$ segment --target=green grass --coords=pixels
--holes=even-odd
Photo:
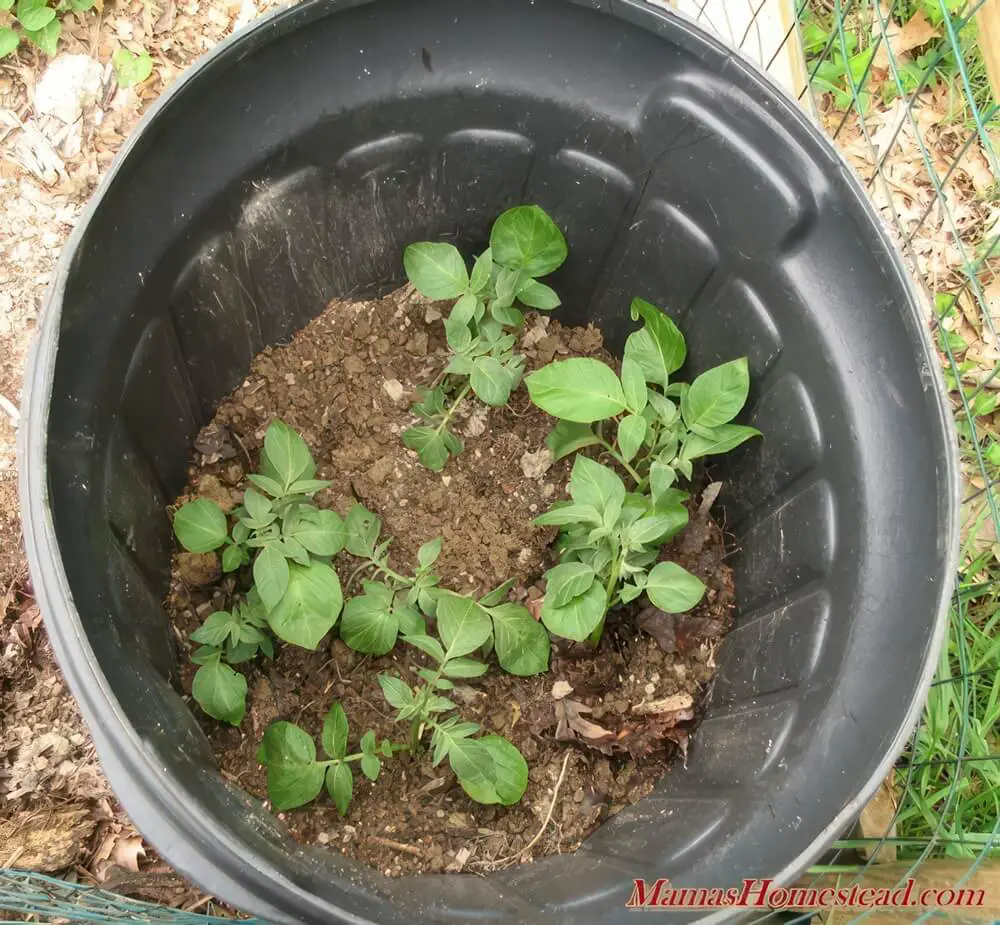
[[[894,843],[899,859],[918,861],[929,856],[969,859],[1000,856],[1000,530],[1000,497],[991,486],[1000,479],[1000,392],[969,380],[980,369],[967,355],[966,339],[945,329],[947,319],[961,321],[955,293],[935,297],[935,333],[956,415],[962,473],[980,486],[964,485],[964,527],[958,587],[950,615],[949,632],[920,725],[894,773],[898,803]],[[978,45],[974,15],[982,0],[890,0],[894,18],[903,24],[920,11],[942,34],[903,58],[880,80],[873,71],[872,27],[877,14],[874,0],[810,0],[802,16],[803,43],[815,91],[828,95],[835,108],[865,114],[901,95],[909,97],[924,87],[947,86],[952,101],[942,120],[989,143],[983,132],[1000,128],[1000,118]],[[1000,247],[989,253],[985,237],[963,272],[985,284],[998,269]],[[871,841],[854,839],[837,843],[847,853],[869,845]],[[991,327],[984,305],[975,326]],[[850,867],[850,853],[835,862]]]

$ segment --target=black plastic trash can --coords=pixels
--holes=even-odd
[[[211,892],[275,923],[624,923],[633,878],[669,877],[675,885],[729,886],[749,877],[794,878],[845,827],[888,769],[917,717],[943,634],[956,542],[956,478],[949,418],[920,312],[902,265],[856,179],[799,108],[750,65],[679,16],[633,0],[313,0],[267,18],[216,50],[165,94],[127,145],[71,238],[50,295],[28,379],[22,465],[25,530],[32,575],[58,658],[87,719],[113,786],[142,832],[173,865]],[[330,852],[300,847],[252,799],[218,775],[206,740],[177,690],[172,639],[160,601],[167,586],[171,538],[164,507],[182,486],[194,436],[261,347],[287,337],[337,297],[371,297],[401,283],[403,245],[432,237],[481,246],[496,214],[522,201],[542,204],[566,232],[571,254],[554,283],[563,298],[562,321],[598,323],[615,349],[630,329],[628,300],[637,294],[667,309],[689,337],[688,373],[747,353],[753,381],[749,421],[765,432],[727,463],[724,512],[736,540],[737,627],[723,646],[709,714],[693,742],[687,766],[674,768],[655,793],[612,819],[577,852],[481,878],[461,875],[390,879]]]

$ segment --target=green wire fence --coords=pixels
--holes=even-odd
[[[883,791],[890,811],[839,843],[810,874],[816,878],[834,874],[844,886],[863,881],[870,866],[889,857],[902,880],[942,858],[964,862],[957,886],[973,881],[982,866],[1000,858],[1000,513],[997,496],[1000,475],[1000,153],[999,73],[990,74],[987,41],[1000,48],[1000,0],[673,0],[668,4],[699,20],[768,70],[821,122],[862,177],[926,297],[927,321],[937,344],[957,423],[962,475],[964,530],[959,573],[948,637],[922,719]],[[207,925],[227,919],[164,907],[27,872],[0,871],[0,911],[44,921],[108,922],[126,920],[174,925]],[[820,913],[771,912],[755,920],[806,922]],[[913,912],[915,922],[947,917],[942,911]],[[835,921],[861,921],[873,915],[838,912]]]

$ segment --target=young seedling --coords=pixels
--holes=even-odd
[[[478,803],[510,805],[519,801],[527,786],[528,770],[525,760],[516,747],[501,736],[490,734],[473,739],[482,729],[478,724],[461,720],[456,704],[442,693],[454,689],[453,679],[477,678],[487,671],[487,664],[468,656],[487,644],[492,632],[490,621],[477,611],[477,603],[453,594],[440,598],[438,606],[438,629],[441,641],[427,634],[404,636],[403,641],[428,655],[436,667],[417,670],[424,685],[412,688],[398,677],[382,674],[379,679],[386,701],[397,710],[396,720],[409,723],[408,747],[413,754],[422,751],[424,735],[429,731],[433,766],[438,766],[446,757],[465,793]]]
[[[339,579],[329,560],[345,546],[345,524],[335,512],[316,508],[311,499],[313,494],[331,483],[315,479],[316,466],[303,439],[281,421],[275,420],[266,431],[260,473],[247,476],[253,485],[247,488],[242,505],[233,511],[234,522],[230,533],[226,516],[215,503],[202,499],[185,504],[175,514],[174,529],[180,543],[191,552],[209,552],[222,548],[222,570],[232,572],[251,562],[254,586],[261,601],[269,628],[281,640],[313,650],[338,620],[343,601]]]
[[[731,423],[746,402],[749,389],[749,371],[745,356],[701,373],[690,385],[669,380],[686,360],[686,345],[682,333],[661,310],[639,298],[630,305],[633,319],[643,318],[644,326],[626,339],[621,377],[601,361],[591,358],[577,358],[554,362],[527,376],[525,383],[533,403],[560,420],[547,442],[556,460],[588,446],[600,445],[630,476],[637,491],[650,491],[655,503],[670,489],[678,474],[690,480],[695,459],[727,452],[760,433],[754,428]]]
[[[358,503],[351,510],[345,520],[346,549],[351,555],[364,560],[351,577],[348,588],[364,570],[372,569],[375,576],[381,576],[381,580],[365,580],[362,584],[363,593],[349,600],[344,609],[340,630],[341,637],[348,646],[357,651],[373,655],[384,655],[394,647],[399,633],[416,634],[425,632],[426,627],[420,609],[433,614],[433,594],[439,580],[432,569],[441,551],[442,542],[440,537],[425,543],[418,551],[418,567],[413,576],[402,575],[389,567],[387,555],[391,540],[379,541],[381,523],[377,517]]]
[[[413,576],[401,575],[387,565],[388,540],[379,543],[381,521],[360,505],[356,505],[345,519],[346,551],[364,560],[347,584],[349,588],[358,574],[369,568],[383,580],[362,582],[363,593],[346,602],[340,629],[341,637],[348,646],[365,654],[382,655],[392,650],[400,633],[405,638],[426,635],[425,617],[440,617],[441,607],[450,612],[456,607],[467,608],[467,621],[485,629],[487,641],[493,646],[500,666],[509,673],[525,676],[548,670],[549,637],[525,606],[505,601],[512,582],[505,583],[478,600],[439,588],[439,577],[432,571],[442,549],[441,537],[425,543],[418,551],[418,567]]]
[[[249,661],[261,653],[272,659],[274,655],[273,643],[266,631],[266,620],[259,597],[252,589],[244,603],[235,605],[232,611],[218,611],[209,615],[204,622],[191,636],[192,641],[202,644],[191,656],[193,662],[200,666],[193,679],[192,694],[203,710],[215,719],[238,726],[244,717],[247,686],[245,677],[230,666]]]
[[[608,365],[589,357],[553,362],[525,378],[530,397],[539,408],[560,419],[547,442],[556,460],[590,446],[599,446],[632,480],[630,491],[616,471],[584,456],[576,456],[569,487],[572,502],[557,502],[534,523],[562,527],[557,544],[561,563],[546,574],[547,587],[540,618],[552,633],[579,641],[600,642],[607,610],[645,594],[656,607],[667,612],[683,612],[697,605],[705,591],[703,583],[674,562],[658,562],[660,547],[687,525],[686,493],[674,486],[678,475],[691,479],[695,460],[731,450],[760,432],[756,429],[731,423],[746,402],[750,386],[745,357],[708,370],[688,385],[669,381],[687,357],[683,335],[666,315],[647,302],[636,298],[632,304],[633,319],[643,318],[644,326],[627,338],[620,377]]]
[[[359,763],[362,773],[372,782],[378,778],[384,759],[392,758],[396,752],[408,749],[407,745],[393,744],[387,738],[377,744],[374,732],[369,730],[360,739],[358,751],[348,755],[349,726],[345,712],[339,703],[334,703],[325,717],[321,740],[327,759],[318,759],[315,744],[311,736],[295,724],[284,721],[273,722],[266,731],[257,754],[258,761],[266,767],[268,796],[275,812],[294,809],[314,800],[325,786],[341,816],[346,816],[353,794],[353,777],[352,764]]]
[[[460,454],[464,446],[449,425],[470,391],[487,404],[502,407],[521,380],[524,359],[514,349],[524,316],[516,304],[540,310],[552,310],[561,303],[555,291],[537,280],[558,268],[567,257],[566,239],[550,217],[537,205],[526,205],[507,210],[496,221],[491,232],[489,248],[476,259],[471,274],[459,250],[449,243],[425,242],[409,245],[404,252],[404,265],[409,280],[422,295],[435,300],[456,299],[444,326],[452,358],[436,383],[419,391],[421,399],[412,409],[425,423],[403,432],[404,445],[416,451],[423,465],[437,472],[443,468],[450,456]]]

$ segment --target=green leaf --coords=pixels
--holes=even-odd
[[[495,221],[491,232],[490,243],[493,262],[503,267],[525,271],[530,277],[539,277],[551,273],[565,261],[567,254],[567,246],[563,234],[548,215],[537,204],[516,207],[506,211]]]
[[[579,562],[566,562],[556,566],[545,573],[546,585],[545,597],[550,606],[561,607],[588,591],[596,578],[594,570],[589,566]]]
[[[479,356],[474,362],[470,379],[471,386],[476,395],[486,404],[494,406],[503,406],[508,400],[513,384],[513,380],[509,371],[497,360],[490,356]]]
[[[381,528],[381,521],[361,504],[354,504],[344,521],[344,537],[346,550],[351,554],[360,558],[369,558],[374,554],[376,545]]]
[[[685,440],[683,451],[684,459],[693,460],[711,455],[717,455],[730,451],[753,437],[762,436],[760,431],[752,427],[730,424],[723,424],[708,430],[700,434],[692,433]]]
[[[280,420],[276,419],[269,426],[265,434],[264,449],[268,462],[276,474],[277,478],[286,489],[300,479],[312,479],[315,474],[315,466],[310,452],[302,437]]]
[[[353,775],[350,765],[344,762],[340,762],[329,767],[326,772],[326,787],[341,817],[346,817],[353,794]]]
[[[649,599],[660,610],[670,613],[680,613],[691,609],[701,600],[705,592],[705,586],[702,581],[676,563],[670,562],[659,562],[650,572],[647,579],[646,592]]]
[[[453,357],[451,365],[460,360],[466,359],[460,355],[468,349],[472,341],[473,336],[470,324],[477,313],[481,304],[477,296],[467,293],[457,300],[450,313],[444,323],[446,336],[449,346],[457,355]],[[460,372],[457,368],[452,372]]]
[[[708,370],[696,378],[681,401],[681,411],[685,423],[690,429],[705,428],[714,428],[727,423],[735,417],[745,404],[749,389],[749,374],[747,358],[743,357]]]
[[[213,646],[221,646],[235,629],[239,629],[239,624],[234,615],[226,611],[216,611],[208,616],[199,628],[192,632],[190,638],[197,643]]]
[[[349,729],[348,721],[344,710],[340,703],[333,703],[324,720],[321,739],[324,750],[329,758],[343,758],[346,754]]]
[[[353,650],[373,655],[383,655],[390,651],[394,645],[399,631],[399,622],[392,610],[392,592],[386,585],[376,582],[364,582],[364,593],[348,601],[344,607],[340,631],[341,638]]]
[[[134,86],[143,82],[149,78],[153,69],[153,61],[148,52],[144,51],[136,54],[125,48],[120,48],[112,55],[112,63],[119,86],[124,88]]]
[[[440,536],[423,544],[419,549],[417,555],[419,565],[421,569],[427,569],[436,562],[440,555],[442,548],[443,540]]]
[[[644,588],[641,586],[633,584],[625,584],[620,588],[619,596],[622,603],[628,603],[640,596],[643,592]]]
[[[284,492],[284,488],[279,482],[267,476],[258,474],[250,474],[246,477],[253,485],[273,498],[279,498]]]
[[[14,0],[0,0],[0,11],[7,11],[11,9],[14,4]]]
[[[527,279],[521,285],[517,292],[517,298],[526,306],[543,311],[553,310],[561,304],[559,296],[552,288],[533,279]]]
[[[642,412],[648,401],[648,390],[645,377],[641,366],[635,358],[630,356],[623,359],[622,366],[621,380],[624,394],[629,410],[636,414]]]
[[[554,460],[559,460],[570,454],[586,447],[598,444],[600,440],[594,432],[590,424],[560,420],[546,439],[546,444],[552,454]]]
[[[421,242],[407,246],[403,257],[404,267],[408,278],[418,291],[429,299],[440,300],[456,298],[464,294],[469,286],[469,277],[467,267],[458,249],[451,244],[436,242]]]
[[[542,605],[541,618],[547,629],[555,635],[581,642],[586,640],[600,623],[607,610],[608,601],[605,589],[600,582],[595,580],[584,594],[576,597],[563,607],[553,607],[547,596]]]
[[[37,31],[41,30],[56,19],[56,12],[54,8],[47,6],[47,0],[18,0],[16,10],[16,17],[25,30],[32,31]]]
[[[294,564],[290,565],[288,587],[278,606],[268,616],[268,623],[272,631],[282,640],[314,651],[321,640],[337,621],[343,602],[342,592],[337,574],[328,564],[314,561],[307,567]]]
[[[469,288],[472,293],[481,294],[491,281],[493,267],[492,254],[491,249],[487,248],[476,260],[470,277]]]
[[[590,424],[616,415],[627,409],[622,385],[614,371],[605,364],[593,358],[578,357],[551,363],[527,376],[525,382],[532,402],[544,411],[563,420]]]
[[[214,718],[238,727],[245,714],[247,683],[243,675],[220,661],[214,661],[202,665],[195,674],[192,684],[192,694],[205,713]]]
[[[651,495],[654,505],[659,505],[661,499],[674,482],[677,475],[671,467],[656,459],[650,466],[649,475]]]
[[[289,488],[289,494],[304,494],[311,495],[332,485],[332,481],[328,480],[314,479],[310,478],[296,481]]]
[[[393,755],[392,743],[387,739],[383,739],[380,745],[380,749],[384,757],[391,758]]]
[[[253,565],[254,584],[258,591],[265,609],[269,614],[276,609],[289,586],[289,563],[275,546],[265,546],[258,554]]]
[[[374,754],[365,754],[362,758],[360,763],[361,769],[364,774],[369,780],[374,781],[377,779],[381,768],[381,760]]]
[[[273,764],[303,764],[316,761],[316,749],[311,737],[295,724],[285,721],[276,721],[269,726],[265,732],[257,756],[259,762],[266,766]]]
[[[439,664],[445,660],[445,652],[439,641],[430,636],[422,634],[404,636],[402,641],[419,649],[429,655],[439,663]]]
[[[407,684],[399,678],[385,674],[380,674],[378,680],[386,700],[391,706],[398,710],[413,704],[414,700],[413,693]]]
[[[557,503],[547,511],[535,518],[533,522],[536,526],[562,526],[585,523],[597,526],[602,522],[601,513],[592,505]]]
[[[482,676],[488,669],[488,665],[470,658],[455,658],[447,661],[444,670],[444,674],[451,678],[474,678]]]
[[[40,30],[25,30],[24,33],[31,43],[38,47],[47,56],[52,57],[57,54],[62,27],[61,22],[55,18]]]
[[[533,618],[527,608],[520,604],[504,603],[492,608],[489,612],[493,622],[495,650],[499,664],[504,670],[513,675],[526,676],[538,674],[548,669],[550,646],[549,636],[543,626]]]
[[[305,511],[296,525],[287,535],[294,538],[311,553],[321,556],[333,556],[340,552],[345,543],[345,527],[342,519],[333,511],[323,509]]]
[[[523,324],[524,318],[523,314],[517,309],[510,306],[505,306],[498,302],[494,302],[491,306],[491,314],[494,319],[502,325],[509,327],[518,328]]]
[[[644,418],[637,414],[632,414],[625,417],[619,422],[617,440],[619,449],[625,461],[630,461],[635,457],[645,438],[647,429],[647,424]]]
[[[276,812],[295,808],[311,801],[317,796],[322,788],[326,768],[316,762],[316,749],[312,738],[300,728],[289,722],[279,721],[271,724],[265,732],[257,759],[267,767],[268,795]]]
[[[494,285],[496,296],[490,308],[494,311],[498,308],[510,307],[513,303],[517,291],[521,285],[523,275],[519,269],[513,268],[498,268],[494,274]],[[502,322],[503,318],[497,317]]]
[[[205,645],[201,646],[191,654],[191,661],[195,664],[204,665],[217,660],[221,657],[221,652],[219,648],[212,646]]]
[[[395,597],[392,607],[392,611],[398,622],[399,632],[409,635],[418,635],[426,632],[426,625],[418,610],[406,601],[404,594],[400,593]]]
[[[0,59],[11,54],[17,49],[19,42],[19,36],[14,30],[5,26],[0,28]]]
[[[496,587],[479,599],[479,603],[483,606],[489,608],[506,602],[510,590],[516,582],[516,578],[511,578]]]
[[[512,805],[520,800],[526,788],[528,779],[528,766],[521,754],[507,739],[494,735],[488,735],[479,739],[454,738],[448,749],[449,762],[466,794],[475,801],[484,804]]]
[[[205,499],[200,499],[184,504],[175,514],[173,524],[174,531],[181,545],[189,552],[202,553],[212,551],[222,546],[228,536],[228,530],[226,516],[218,505]]]
[[[578,455],[575,459],[568,487],[569,494],[576,503],[596,508],[603,516],[611,512],[617,517],[625,498],[625,486],[621,479],[613,470],[586,457]]]
[[[679,505],[670,511],[656,511],[636,521],[628,528],[626,535],[628,542],[633,545],[643,545],[653,543],[660,544],[676,535],[688,524],[688,510],[684,507]]]
[[[406,447],[416,451],[421,462],[424,466],[432,471],[441,471],[447,462],[450,454],[442,433],[435,428],[427,426],[415,426],[403,432],[402,437],[403,442]]]
[[[492,633],[492,623],[488,612],[475,600],[450,592],[442,592],[438,598],[437,612],[438,632],[445,645],[448,659],[465,655],[475,650],[485,643]]]
[[[644,327],[631,335],[626,341],[624,356],[637,362],[641,368],[647,380],[663,387],[667,386],[670,375],[680,369],[686,358],[686,345],[683,335],[671,319],[659,309],[644,300],[637,298],[632,301],[631,312],[633,318],[643,317]]]
[[[222,559],[222,567],[224,572],[228,573],[236,570],[244,564],[245,556],[243,549],[239,546],[234,544],[226,547],[223,552]]]
[[[262,494],[251,488],[245,490],[243,503],[252,520],[263,522],[267,520],[268,516],[272,514],[272,503]]]

